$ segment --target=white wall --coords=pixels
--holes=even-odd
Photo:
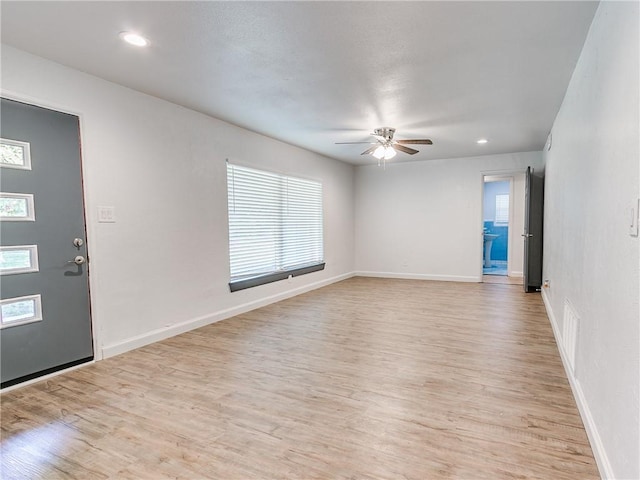
[[[630,208],[639,194],[639,104],[639,4],[635,2],[602,2],[598,9],[562,105],[553,126],[551,150],[546,154],[545,230],[543,275],[552,284],[543,294],[561,346],[564,302],[569,299],[579,317],[575,373],[568,373],[603,476],[621,479],[640,479],[639,428],[640,418],[639,245],[638,238],[629,236]]]
[[[81,115],[82,147],[87,207],[93,314],[97,329],[98,349],[108,356],[239,312],[349,275],[353,271],[354,167],[268,138],[144,94],[136,92],[3,45],[2,54],[2,91],[7,96],[55,107]],[[262,168],[322,180],[324,189],[325,270],[231,294],[228,287],[229,274],[226,177],[225,158]],[[96,206],[116,206],[116,224],[97,223]]]
[[[543,155],[539,152],[520,153],[404,163],[388,163],[385,170],[374,165],[358,167],[356,173],[356,270],[362,274],[409,278],[417,278],[468,281],[481,281],[482,271],[483,174],[494,174],[524,172],[527,166],[541,169]]]

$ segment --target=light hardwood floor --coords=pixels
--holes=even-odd
[[[364,278],[354,278],[85,367],[2,395],[2,478],[67,478],[364,479],[598,479],[595,462],[565,375],[539,294],[526,294],[510,286]]]

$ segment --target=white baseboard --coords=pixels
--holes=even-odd
[[[509,277],[523,278],[523,272],[521,271],[509,271],[508,274]]]
[[[598,468],[602,479],[615,479],[615,476],[596,426],[595,422],[589,408],[588,404],[578,380],[574,375],[566,354],[562,346],[561,331],[555,315],[553,311],[545,289],[543,288],[541,293],[547,314],[551,324],[558,349],[569,382],[589,439]]]
[[[142,334],[110,345],[104,346],[101,350],[103,360],[104,359],[159,341],[241,314],[318,288],[353,277],[355,272],[345,274],[309,284],[284,292],[213,313],[205,316],[195,318],[190,320]]]
[[[383,272],[361,271],[355,272],[355,276],[387,278],[407,279],[418,280],[448,281],[461,282],[473,282],[477,283],[482,281],[482,277],[472,276],[437,275],[427,274],[397,273],[393,272]]]

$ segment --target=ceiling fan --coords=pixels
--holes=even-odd
[[[393,138],[395,132],[395,128],[387,127],[375,128],[371,135],[377,138],[375,142],[336,142],[336,144],[367,144],[374,145],[360,154],[365,155],[369,154],[380,160],[382,159],[387,160],[392,158],[396,155],[397,151],[403,152],[412,155],[420,151],[413,148],[408,147],[405,145],[431,145],[434,143],[429,139],[417,139],[395,140]]]

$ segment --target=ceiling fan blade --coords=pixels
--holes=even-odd
[[[420,151],[407,147],[406,147],[397,143],[394,143],[391,147],[395,149],[411,155],[412,155],[419,152]]]
[[[433,144],[432,140],[428,139],[407,139],[403,140],[396,140],[397,143],[404,144],[416,144],[427,145],[431,145]]]
[[[377,149],[379,145],[377,143],[376,145],[368,149],[361,153],[361,155],[364,155],[371,154]]]
[[[335,142],[335,144],[376,144],[379,142]]]

